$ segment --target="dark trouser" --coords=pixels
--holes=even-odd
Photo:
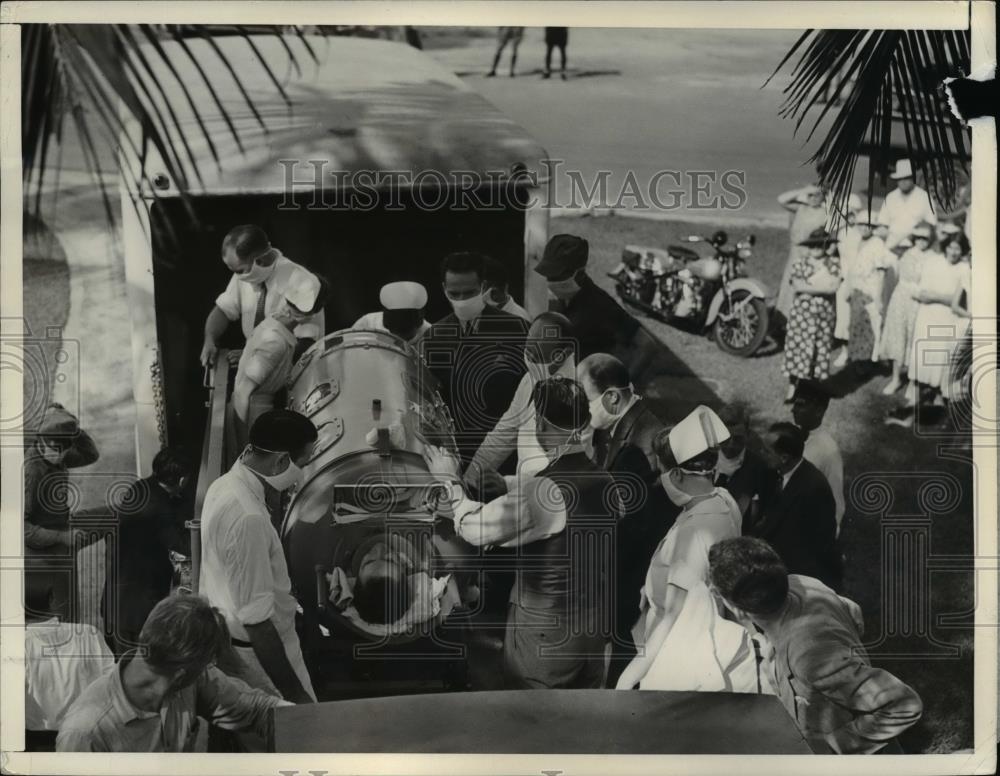
[[[506,689],[597,689],[601,687],[604,670],[604,646],[607,640],[599,635],[572,633],[565,621],[565,612],[528,609],[510,602],[504,644],[504,684]]]

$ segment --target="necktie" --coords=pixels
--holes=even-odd
[[[261,283],[258,293],[257,303],[254,320],[254,328],[261,323],[265,316],[265,305],[267,293],[267,288],[266,283]]]

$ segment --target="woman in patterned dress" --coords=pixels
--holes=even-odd
[[[912,352],[913,334],[918,304],[913,297],[919,286],[922,267],[931,244],[933,230],[930,224],[920,223],[912,230],[913,247],[906,251],[899,260],[897,271],[897,283],[887,307],[880,347],[880,358],[892,361],[892,377],[883,390],[883,395],[892,395],[903,385],[902,376],[908,369]]]
[[[914,296],[918,306],[915,322],[911,375],[913,388],[907,398],[907,405],[914,405],[919,397],[918,384],[927,393],[940,391],[949,379],[949,364],[957,343],[964,334],[966,320],[956,318],[951,305],[963,287],[970,285],[964,276],[969,273],[969,265],[961,260],[967,253],[968,246],[963,234],[959,233],[948,237],[941,247],[943,253],[929,252],[923,264],[920,284]]]
[[[800,245],[807,249],[807,254],[794,263],[791,273],[791,287],[795,294],[789,316],[788,331],[785,342],[783,370],[790,382],[785,402],[791,402],[798,380],[825,380],[829,375],[830,359],[836,314],[835,305],[835,294],[841,282],[838,258],[828,254],[828,249],[837,240],[821,228],[813,231]]]

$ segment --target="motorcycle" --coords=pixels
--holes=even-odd
[[[705,243],[713,249],[713,256],[703,256],[684,245],[669,245],[666,250],[645,246],[627,245],[623,250],[621,263],[608,276],[615,280],[616,293],[623,302],[665,322],[689,321],[711,335],[720,349],[734,356],[748,357],[754,354],[768,335],[770,314],[766,301],[768,290],[762,282],[746,274],[745,267],[757,238],[751,234],[736,243],[736,247],[726,247],[728,235],[720,229],[709,237],[690,235],[683,239],[690,243]]]

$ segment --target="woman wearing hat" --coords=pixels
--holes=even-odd
[[[799,244],[809,252],[793,264],[790,279],[795,297],[790,311],[784,351],[783,370],[790,382],[785,401],[791,402],[797,380],[823,380],[829,376],[830,357],[836,316],[835,294],[841,282],[839,260],[829,253],[829,248],[837,240],[821,228],[814,231]]]
[[[941,247],[943,252],[929,252],[924,262],[919,284],[914,297],[917,304],[915,320],[911,380],[923,389],[939,392],[948,381],[950,356],[964,331],[965,320],[957,319],[952,309],[952,302],[962,289],[969,286],[970,265],[963,260],[968,254],[968,244],[963,234],[959,233],[948,237]],[[907,398],[907,404],[914,404],[918,398],[918,391],[915,387]],[[942,358],[942,350],[947,351],[948,358]]]
[[[892,377],[883,390],[883,395],[893,395],[902,385],[902,374],[908,370],[912,353],[912,343],[918,303],[915,298],[920,282],[923,265],[930,251],[933,235],[933,228],[929,223],[923,222],[914,227],[910,235],[913,245],[900,257],[896,273],[897,282],[887,307],[879,351],[880,358],[892,361]]]
[[[652,445],[662,468],[661,483],[669,499],[683,509],[652,557],[641,594],[641,616],[633,630],[639,653],[624,670],[615,687],[624,691],[632,688],[664,690],[754,692],[759,690],[755,644],[721,613],[708,588],[708,551],[716,542],[741,535],[742,519],[739,507],[728,491],[713,484],[719,446],[730,434],[716,413],[706,407],[699,407],[674,428],[659,432]]]
[[[863,369],[878,361],[879,347],[884,310],[883,295],[886,271],[895,264],[896,257],[886,246],[882,237],[874,233],[872,220],[866,213],[858,217],[857,225],[861,239],[851,270],[848,300],[850,311],[847,354],[849,361]]]

